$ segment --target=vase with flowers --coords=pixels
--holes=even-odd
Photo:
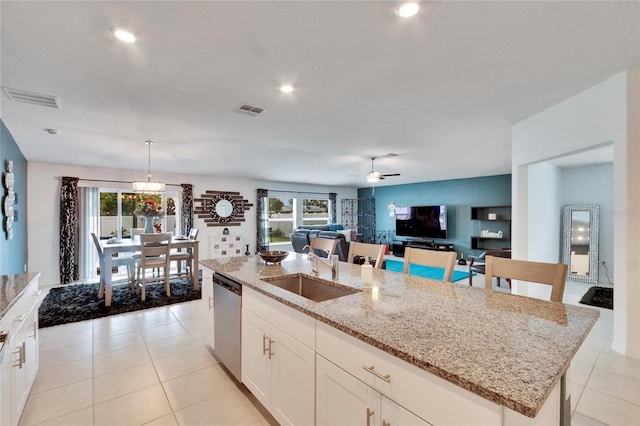
[[[144,218],[145,226],[144,233],[154,233],[154,221],[156,218],[160,218],[164,216],[165,212],[161,205],[157,203],[152,199],[147,199],[136,208],[134,214],[140,218]]]

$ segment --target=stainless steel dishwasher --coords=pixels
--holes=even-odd
[[[242,285],[230,279],[216,273],[213,274],[214,292],[214,352],[216,356],[220,361],[233,375],[239,381],[241,381],[241,305]]]

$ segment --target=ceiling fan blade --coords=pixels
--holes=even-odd
[[[400,176],[400,173],[394,173],[392,174],[382,174],[379,176],[383,177],[387,177]]]

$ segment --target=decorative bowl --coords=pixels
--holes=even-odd
[[[288,256],[289,252],[285,251],[265,251],[267,252],[263,252],[259,253],[260,256],[265,262],[270,263],[278,264]]]

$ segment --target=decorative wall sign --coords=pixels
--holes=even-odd
[[[10,159],[5,161],[4,185],[6,193],[3,202],[3,209],[2,207],[4,218],[3,222],[7,240],[8,239],[12,239],[13,235],[14,205],[16,200],[14,191],[13,190],[14,184],[13,163]]]
[[[193,199],[198,204],[195,208],[195,213],[198,218],[202,218],[207,226],[238,226],[245,221],[244,212],[249,210],[253,205],[241,196],[239,192],[216,191],[208,190],[198,198]]]

